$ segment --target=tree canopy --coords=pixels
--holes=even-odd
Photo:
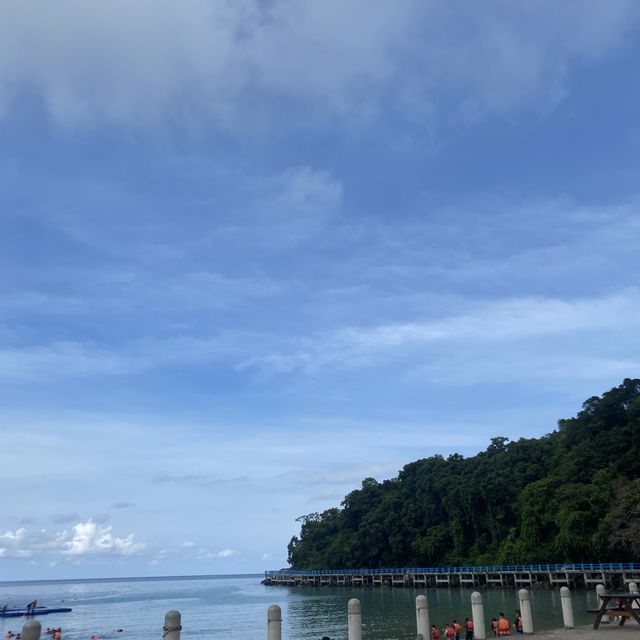
[[[340,507],[302,517],[300,534],[290,539],[288,559],[292,568],[303,569],[446,565],[637,560],[640,555],[640,379],[625,379],[623,384],[599,396],[589,398],[575,417],[559,421],[557,430],[541,438],[512,441],[501,436],[492,439],[487,449],[469,458],[454,453],[446,458],[438,455],[406,464],[396,478],[379,482],[372,478],[363,479],[362,486],[345,497]]]

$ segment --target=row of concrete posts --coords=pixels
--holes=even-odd
[[[416,599],[416,610],[417,640],[429,640],[431,636],[431,628],[427,595],[419,595]],[[362,614],[360,601],[355,598],[348,600],[347,624],[349,640],[362,640]],[[482,595],[476,591],[471,594],[472,617],[474,628],[474,636],[476,640],[486,640],[486,628]],[[267,640],[281,640],[282,632],[282,621],[281,608],[275,604],[268,607],[267,616]],[[524,634],[534,634],[530,592],[526,589],[520,589],[518,594]],[[166,612],[163,628],[162,640],[180,640],[181,624],[181,613],[175,610]],[[568,587],[562,587],[560,591],[564,628],[573,629],[575,625],[573,613],[571,592]],[[41,624],[35,620],[30,620],[24,624],[22,631],[22,640],[40,640],[41,632]],[[595,589],[600,604],[601,597],[606,591],[605,586],[600,584]],[[638,585],[631,581],[629,588],[630,593],[638,593]]]
[[[416,617],[417,633],[416,640],[431,640],[431,626],[429,612],[428,600],[426,595],[419,595],[416,599]],[[486,628],[482,595],[476,591],[471,594],[472,617],[474,628],[474,636],[476,640],[487,640]],[[354,598],[348,601],[348,612],[347,619],[349,640],[362,640],[362,617],[361,602]],[[520,589],[518,595],[524,634],[533,634],[534,630],[530,592],[526,589]],[[267,640],[281,640],[281,608],[277,605],[272,605],[268,608],[267,617]],[[564,585],[560,590],[564,629],[571,629],[575,628],[571,591]],[[597,585],[596,592],[599,602],[602,594],[606,592],[605,585]],[[628,591],[638,593],[638,588],[636,583],[630,582]]]
[[[429,640],[431,636],[431,628],[427,595],[419,595],[416,599],[416,613],[417,635],[416,640]],[[486,628],[482,595],[478,592],[473,592],[471,596],[472,614],[474,629],[474,636],[476,640],[486,640]],[[354,598],[348,601],[348,640],[362,640],[362,617],[361,604],[358,599]],[[530,594],[528,590],[520,589],[518,594],[524,634],[534,634]],[[281,640],[281,608],[277,605],[272,605],[268,608],[267,617],[267,640]],[[574,621],[570,590],[566,587],[561,587],[561,594],[563,619],[565,628],[570,629],[574,628]]]

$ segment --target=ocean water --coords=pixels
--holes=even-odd
[[[261,575],[249,576],[218,576],[206,577],[0,583],[0,605],[23,606],[35,597],[43,605],[72,607],[72,613],[46,615],[38,618],[43,627],[63,627],[63,640],[88,640],[96,632],[103,640],[161,640],[164,614],[172,608],[182,612],[183,639],[266,640],[266,614],[269,604],[277,604],[283,609],[283,640],[320,640],[324,635],[339,640],[347,639],[347,601],[356,596],[362,603],[364,640],[415,640],[415,597],[424,592],[428,596],[431,622],[441,626],[454,618],[460,621],[471,616],[470,589],[431,589],[427,590],[341,587],[303,588],[264,586],[260,584]],[[535,630],[562,627],[562,618],[559,589],[532,591],[532,606]],[[511,620],[517,606],[517,591],[513,589],[482,590],[487,623],[502,610]],[[592,618],[586,612],[586,608],[595,606],[595,592],[574,592],[573,606],[576,625],[589,624]],[[24,619],[0,618],[0,638],[9,630],[19,631]]]

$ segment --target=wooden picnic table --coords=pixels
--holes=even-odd
[[[640,593],[620,592],[622,593],[605,593],[600,596],[602,601],[600,608],[596,609],[589,609],[588,613],[596,614],[593,628],[598,629],[603,616],[620,617],[619,625],[623,626],[628,618],[633,617],[640,625],[640,609],[633,608],[635,602],[640,608]]]

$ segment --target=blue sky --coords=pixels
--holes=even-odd
[[[325,0],[296,3],[276,0],[104,3],[63,0],[54,8],[9,1],[0,7],[0,429],[0,473],[5,501],[0,517],[0,572],[4,579],[253,572],[285,566],[287,541],[297,530],[296,516],[334,506],[365,477],[389,478],[410,461],[437,453],[474,455],[494,436],[531,437],[551,432],[559,418],[573,416],[583,400],[639,374],[638,320],[640,316],[638,150],[640,139],[639,4],[629,1],[510,2]]]

